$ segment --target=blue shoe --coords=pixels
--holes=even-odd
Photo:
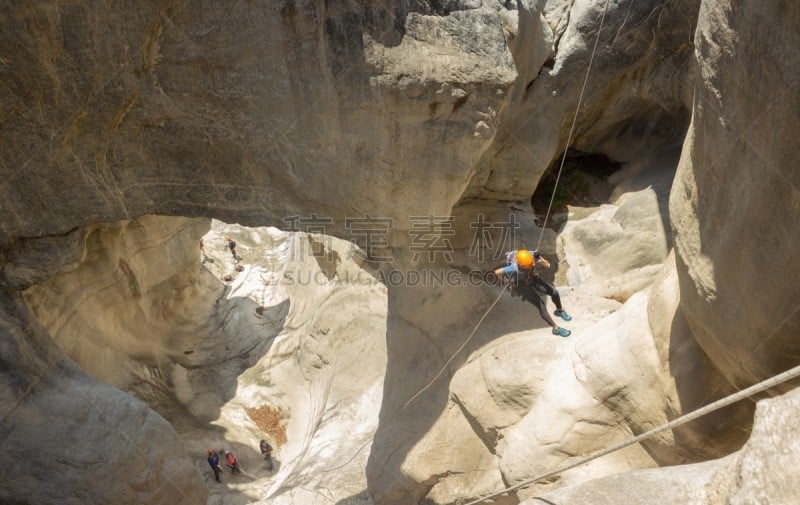
[[[566,321],[570,321],[572,318],[567,312],[562,309],[560,310],[555,310],[554,314],[559,317]]]
[[[553,329],[552,332],[555,336],[556,335],[563,337],[568,337],[571,333],[570,331],[564,328],[556,328],[558,329]]]

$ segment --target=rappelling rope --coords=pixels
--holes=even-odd
[[[551,211],[569,147],[573,136],[584,94],[588,81],[594,58],[597,49],[609,2],[609,0],[606,0],[600,22],[593,48],[587,68],[577,105],[570,129],[553,190],[546,214],[541,226],[540,236],[535,250],[539,250],[543,236]]]
[[[758,383],[745,389],[714,402],[694,411],[679,417],[670,422],[657,427],[621,443],[606,449],[594,452],[588,456],[567,465],[561,465],[557,469],[520,483],[500,491],[470,502],[464,505],[474,505],[490,499],[519,489],[549,478],[621,449],[649,438],[656,434],[682,425],[748,397],[800,376],[800,365]]]
[[[541,228],[540,237],[535,250],[539,249],[543,235],[550,213],[563,167],[565,162],[566,156],[574,131],[594,58],[598,45],[600,36],[608,6],[610,0],[606,0],[592,51],[580,93],[577,105],[568,136],[565,150],[561,162],[553,191],[545,218]],[[480,325],[492,309],[497,303],[508,285],[507,283],[496,299],[483,315],[465,341],[450,358],[432,380],[422,389],[409,399],[403,407],[403,410],[420,395],[433,385],[446,369],[460,351],[464,348],[474,335]]]
[[[500,292],[495,300],[485,312],[461,346],[457,349],[432,380],[407,401],[403,408],[404,409],[419,396],[434,384],[454,359],[463,349],[468,343],[474,335],[479,327],[492,309],[498,302],[500,298],[510,283],[507,283]]]

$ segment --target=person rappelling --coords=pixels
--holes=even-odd
[[[538,292],[550,295],[556,307],[555,315],[566,321],[571,321],[571,317],[562,307],[560,296],[556,288],[542,279],[535,270],[537,266],[549,269],[551,264],[536,250],[532,251],[521,249],[507,254],[507,265],[495,270],[495,274],[502,280],[511,283],[512,295],[516,293],[525,301],[529,302],[537,307],[541,316],[552,328],[552,333],[564,337],[571,335],[570,331],[557,325],[547,311],[546,301],[541,299]]]

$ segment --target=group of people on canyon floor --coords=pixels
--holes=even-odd
[[[208,455],[207,460],[213,472],[217,482],[221,482],[221,477],[222,469],[220,465],[220,455],[223,457],[226,465],[231,471],[231,475],[242,474],[238,459],[232,451],[221,449],[217,452],[210,448],[206,451]],[[272,471],[274,467],[272,456],[273,447],[265,440],[261,438],[259,448],[261,453],[268,465],[268,470]]]
[[[230,250],[235,263],[234,270],[235,271],[224,275],[222,278],[223,281],[228,282],[232,281],[236,275],[236,272],[241,272],[245,269],[240,263],[241,257],[236,252],[236,242],[229,236],[225,236],[225,248]],[[206,254],[204,241],[201,238],[199,246],[201,255],[201,263],[214,262],[214,260],[209,258]]]

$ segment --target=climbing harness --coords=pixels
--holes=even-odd
[[[537,246],[535,250],[538,251],[541,243],[545,227],[550,214],[556,191],[564,165],[567,153],[574,131],[594,58],[598,45],[608,6],[610,0],[606,0],[600,22],[596,37],[589,61],[580,93],[577,105],[568,136],[565,150],[561,162],[553,191],[545,218],[543,222]],[[431,381],[422,389],[409,399],[403,407],[403,410],[419,396],[434,384],[460,351],[464,348],[474,335],[480,325],[499,300],[503,293],[510,283],[507,283],[496,299],[483,315],[465,341],[448,360]]]
[[[470,502],[464,505],[474,505],[531,485],[539,481],[544,480],[629,446],[647,439],[661,432],[675,428],[734,403],[800,376],[800,365],[795,367],[728,396],[677,418],[670,422],[664,424],[609,448],[597,451],[575,462],[559,466],[557,469],[524,481],[500,491]]]
[[[583,98],[598,45],[608,6],[610,0],[606,0],[603,10],[597,34],[591,54],[580,93],[577,105],[570,129],[562,158],[560,164],[553,190],[546,214],[541,226],[540,235],[537,244],[536,250],[539,250],[545,229],[549,218],[559,182],[574,132]]]

